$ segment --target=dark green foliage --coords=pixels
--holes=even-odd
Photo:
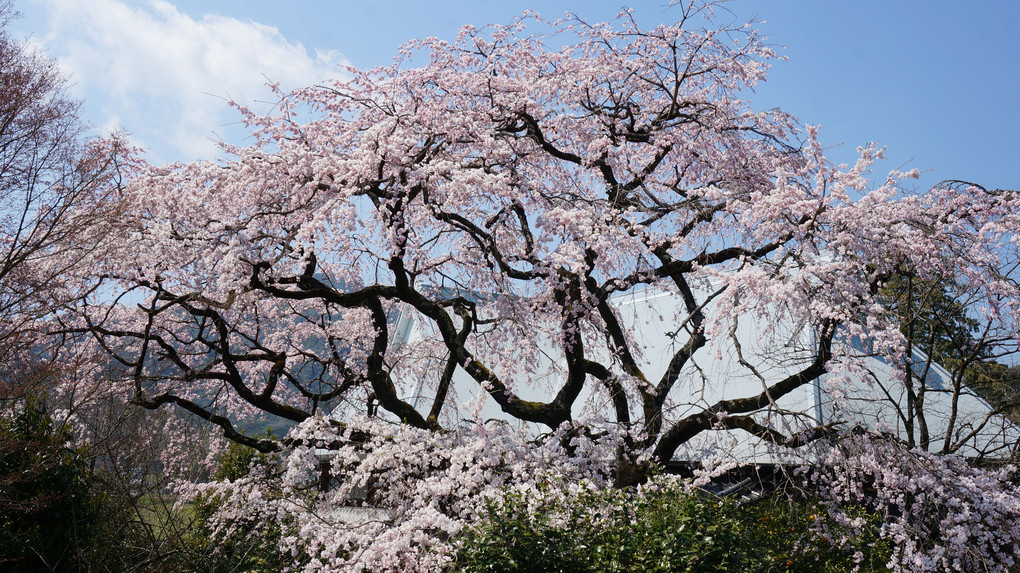
[[[861,571],[886,571],[884,564],[890,556],[888,545],[877,541],[877,522],[871,519],[852,543],[838,546],[828,540],[850,535],[848,529],[824,522],[824,514],[812,503],[792,501],[781,495],[744,505],[702,493],[691,493],[674,484],[641,493],[612,490],[569,495],[557,501],[531,502],[520,492],[507,493],[502,499],[489,503],[483,524],[464,531],[457,560],[451,570],[461,572],[518,572],[543,571],[557,573],[607,572],[809,572],[836,573],[855,569],[854,552],[862,551]]]
[[[214,538],[205,522],[211,513],[212,507],[203,505],[196,512],[199,522],[190,539],[189,552],[196,558],[182,565],[180,571],[199,573],[227,573],[241,571],[248,573],[275,573],[299,564],[297,559],[280,551],[278,545],[282,530],[277,526],[260,527],[255,532],[241,531],[228,538]]]
[[[968,374],[967,385],[1006,416],[1014,423],[1020,425],[1020,365],[1009,366],[989,361],[974,364]]]
[[[280,533],[269,532],[259,537],[230,539],[219,545],[211,539],[205,520],[214,508],[210,505],[178,505],[158,467],[158,451],[144,447],[132,447],[130,442],[121,443],[119,434],[85,448],[70,447],[70,427],[56,425],[41,400],[32,396],[19,401],[8,400],[0,419],[0,571],[30,572],[67,571],[121,572],[126,571],[164,572],[199,571],[278,571],[290,563],[275,548]],[[216,478],[233,479],[246,475],[252,463],[265,463],[264,456],[236,444],[225,455]]]
[[[0,418],[0,548],[0,569],[23,571],[71,571],[83,568],[79,549],[86,545],[96,516],[97,501],[90,493],[90,472],[82,452],[69,446],[70,434],[68,427],[57,427],[41,401],[30,397],[14,409],[10,417]]]
[[[201,558],[193,560],[181,570],[206,573],[223,573],[239,571],[250,573],[274,573],[300,565],[300,560],[279,550],[278,544],[284,529],[277,523],[258,523],[240,524],[235,533],[226,537],[214,535],[209,521],[222,502],[217,496],[212,497],[190,504],[197,522],[188,539],[188,550]],[[220,459],[219,467],[212,477],[216,481],[232,481],[248,477],[254,472],[271,470],[272,460],[268,455],[259,453],[254,449],[235,443],[231,443]],[[266,436],[272,437],[271,429]]]
[[[884,285],[881,294],[884,305],[899,318],[901,331],[914,346],[942,365],[982,357],[991,349],[980,346],[978,339],[980,323],[969,315],[964,299],[966,295],[965,290],[950,279],[934,280],[922,280],[905,271],[900,275],[895,275]]]
[[[956,391],[972,390],[1014,422],[1020,424],[1020,368],[999,363],[1003,359],[1015,360],[1015,337],[1007,332],[988,330],[987,323],[977,320],[974,307],[984,304],[983,299],[975,297],[968,287],[950,277],[918,278],[907,268],[901,274],[893,275],[880,292],[884,306],[895,315],[910,348],[923,352],[934,362],[949,370]],[[907,400],[918,410],[923,410],[923,399],[914,393],[924,391],[919,385],[907,388],[911,394]],[[914,375],[924,371],[925,363],[913,364]],[[913,420],[908,416],[907,427],[913,427]]]
[[[218,468],[212,477],[213,481],[234,481],[248,476],[254,464],[263,465],[270,463],[267,455],[263,454],[252,448],[230,441],[226,450],[219,459]],[[272,437],[271,432],[268,437]]]

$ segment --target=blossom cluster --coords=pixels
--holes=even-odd
[[[892,542],[894,549],[890,569],[905,573],[993,571],[1005,573],[1016,570],[1020,553],[1020,490],[1015,466],[992,469],[975,467],[962,458],[907,448],[903,442],[888,434],[846,433],[808,473],[808,482],[828,504],[830,516],[848,532],[861,529],[863,518],[846,509],[861,506],[881,517],[880,536]]]
[[[294,557],[295,568],[306,571],[436,571],[450,560],[457,548],[451,541],[465,525],[476,524],[488,500],[500,498],[508,488],[533,496],[538,504],[551,492],[610,487],[616,448],[621,444],[621,436],[606,433],[594,438],[579,435],[568,425],[549,435],[533,439],[502,424],[469,425],[441,434],[366,418],[350,420],[340,431],[326,418],[313,416],[290,432],[288,439],[299,445],[286,452],[280,464],[254,465],[250,474],[235,480],[179,484],[183,499],[200,502],[214,500],[218,503],[210,522],[216,539],[259,534],[272,527],[281,530],[278,550]],[[317,491],[323,460],[328,465],[332,483],[328,491]]]

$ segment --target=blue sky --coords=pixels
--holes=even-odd
[[[293,88],[341,75],[340,66],[371,67],[390,63],[398,47],[409,38],[429,36],[452,39],[461,24],[505,23],[529,7],[550,18],[570,10],[589,20],[609,20],[618,12],[621,1],[541,1],[523,3],[489,0],[467,2],[437,1],[296,0],[291,2],[253,0],[16,0],[15,7],[25,15],[11,29],[43,47],[73,75],[75,95],[85,99],[85,115],[101,130],[124,128],[149,150],[152,161],[188,160],[214,156],[214,139],[244,142],[234,114],[225,104],[225,96],[255,104],[270,98],[264,87],[267,78]],[[796,115],[802,123],[821,124],[821,138],[837,161],[852,161],[856,147],[874,140],[887,147],[887,160],[878,171],[902,167],[921,169],[924,187],[946,178],[968,179],[990,187],[1019,188],[1020,155],[1020,45],[1014,28],[1020,20],[1020,2],[1005,0],[976,2],[903,0],[836,2],[812,0],[734,0],[724,6],[741,22],[755,16],[767,20],[758,26],[790,60],[776,63],[767,82],[749,97],[756,108],[779,107]],[[658,0],[629,3],[645,26],[674,18],[675,13]]]

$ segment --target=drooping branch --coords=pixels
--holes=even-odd
[[[619,380],[611,371],[601,364],[586,359],[585,364],[586,372],[602,381],[609,393],[612,401],[617,422],[628,427],[631,423],[629,406],[626,392]]]
[[[384,363],[384,358],[389,342],[387,319],[386,314],[380,302],[376,300],[368,305],[372,318],[372,323],[376,331],[371,353],[367,360],[368,376],[375,394],[381,405],[389,411],[398,416],[401,421],[423,429],[439,430],[439,424],[433,419],[426,420],[414,407],[399,398],[391,376]]]
[[[750,434],[779,446],[792,449],[800,448],[819,440],[831,438],[841,434],[844,422],[835,422],[807,429],[788,435],[759,423],[751,416],[726,416],[718,420],[717,427],[734,430],[738,429],[746,431]]]
[[[669,460],[678,447],[700,433],[711,429],[723,419],[736,414],[744,414],[761,410],[777,400],[804,385],[810,383],[826,373],[826,366],[832,355],[832,345],[836,324],[830,320],[825,320],[820,327],[818,345],[811,363],[799,371],[773,384],[757,395],[743,398],[723,399],[706,409],[675,422],[660,438],[654,450],[654,456],[660,460]]]
[[[255,449],[264,453],[282,450],[282,444],[276,441],[254,438],[237,431],[229,418],[216,414],[194,402],[168,393],[164,393],[153,397],[136,396],[131,399],[131,403],[151,410],[155,410],[166,404],[174,404],[195,415],[220,427],[225,437],[235,442]]]
[[[388,266],[394,274],[398,299],[409,304],[435,324],[439,333],[452,357],[481,387],[485,389],[501,409],[517,419],[544,424],[552,428],[556,428],[570,417],[569,407],[557,402],[544,403],[522,399],[508,389],[495,373],[474,356],[465,345],[459,342],[459,332],[453,319],[443,306],[427,297],[412,287],[402,261],[397,257],[392,257]]]
[[[437,391],[427,419],[431,422],[436,422],[443,407],[446,403],[447,396],[455,374],[458,364],[452,352],[450,352],[437,386]],[[458,345],[463,346],[466,342],[474,326],[470,313],[461,311],[460,316],[462,324],[458,337]]]

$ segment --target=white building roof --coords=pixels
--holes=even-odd
[[[705,409],[723,399],[759,395],[763,388],[803,368],[812,358],[817,343],[812,329],[743,316],[729,333],[698,350],[671,391],[663,416],[668,423]],[[759,420],[787,434],[835,422],[893,432],[905,438],[906,390],[896,375],[897,366],[851,342],[848,354],[858,356],[861,367],[851,376],[835,380],[831,373],[778,399]],[[954,393],[950,372],[933,363],[927,374],[925,408],[932,450],[941,449],[952,419],[951,441],[967,443],[957,453],[968,456],[1009,457],[1020,442],[1020,430],[1003,416],[996,415],[988,403],[965,388]],[[666,291],[649,289],[614,298],[613,303],[626,327],[634,330],[642,367],[650,380],[657,380],[665,371],[676,346],[684,343],[670,335],[686,313],[678,296]],[[677,451],[675,458],[691,460],[724,454],[740,462],[774,462],[801,454],[777,448],[742,431],[722,432],[704,432]],[[457,369],[442,422],[445,427],[456,427],[461,421],[498,419],[513,424],[527,424],[508,417],[465,371]],[[434,395],[435,372],[441,371],[446,357],[435,353],[423,359],[435,362],[397,380],[404,399],[417,408],[427,408]],[[410,350],[423,343],[439,341],[433,323],[409,309],[398,316],[393,329],[393,345]],[[610,399],[588,385],[575,402],[574,417],[601,411],[609,418],[613,410]],[[549,401],[553,391],[535,385],[513,388],[525,399]],[[563,363],[550,343],[545,363],[536,369],[554,376]],[[638,404],[631,403],[632,419],[639,419]],[[915,351],[913,362],[925,363],[925,355]],[[514,372],[499,372],[502,378],[513,378]],[[548,431],[535,425],[534,432]]]

